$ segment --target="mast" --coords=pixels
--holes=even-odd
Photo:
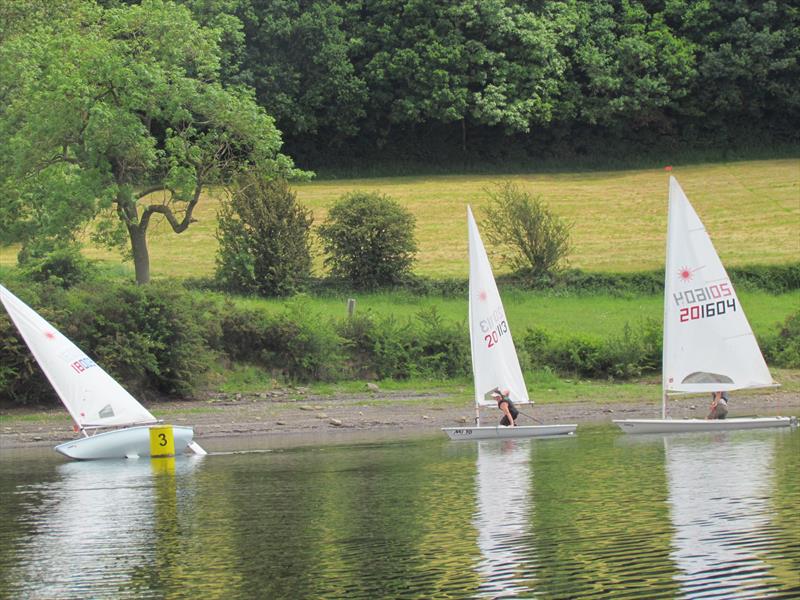
[[[672,266],[670,258],[670,243],[673,225],[672,220],[674,208],[673,203],[672,184],[673,178],[671,174],[672,166],[668,166],[664,169],[669,173],[668,180],[668,223],[666,244],[664,282],[663,314],[662,355],[662,403],[661,418],[666,420],[667,408],[667,387],[666,374],[668,331],[667,323],[668,313],[668,297],[670,289],[670,270]]]

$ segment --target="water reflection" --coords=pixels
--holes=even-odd
[[[771,477],[776,437],[770,433],[763,437],[737,439],[733,433],[664,438],[669,494],[670,517],[675,529],[671,556],[680,571],[676,576],[683,597],[724,598],[742,598],[765,597],[771,594],[769,567],[762,555],[770,524],[770,498],[774,491]]]
[[[44,490],[35,485],[18,488],[17,493],[41,496],[42,502],[25,517],[32,532],[20,553],[25,559],[12,579],[24,584],[25,590],[19,589],[20,596],[42,598],[68,598],[138,596],[140,591],[153,588],[152,581],[143,581],[159,570],[153,567],[168,550],[165,545],[174,542],[178,508],[176,477],[190,472],[199,463],[197,459],[172,459],[72,462],[57,466],[55,481],[48,482]]]
[[[479,595],[485,597],[513,597],[529,589],[523,577],[527,545],[523,541],[529,526],[531,509],[531,494],[530,441],[526,440],[478,441],[477,474],[477,510],[473,522],[478,532],[478,545],[482,557],[477,567],[482,582],[478,590]]]

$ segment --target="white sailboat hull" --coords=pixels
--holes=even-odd
[[[70,458],[80,460],[113,459],[125,458],[150,457],[150,426],[136,426],[106,432],[56,445],[55,450]],[[173,426],[175,454],[182,454],[193,440],[193,428],[184,426]]]
[[[578,424],[560,424],[556,425],[518,426],[513,427],[501,426],[452,427],[442,428],[451,440],[476,440],[544,437],[570,435],[575,432]]]
[[[626,433],[680,433],[702,431],[721,431],[786,427],[796,424],[796,419],[792,417],[779,417],[774,417],[715,419],[636,419],[614,420],[615,424]]]

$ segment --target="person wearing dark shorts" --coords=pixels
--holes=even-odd
[[[707,418],[708,419],[725,419],[728,412],[728,396],[726,392],[712,392],[712,400]]]
[[[516,426],[516,420],[519,414],[519,412],[514,405],[509,396],[510,392],[508,389],[501,390],[495,389],[492,393],[492,397],[497,401],[499,409],[503,412],[503,416],[500,422],[500,425],[507,426]]]

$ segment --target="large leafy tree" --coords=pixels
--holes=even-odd
[[[199,26],[186,7],[161,0],[145,0],[139,5],[105,9],[90,1],[67,0],[71,10],[63,19],[27,19],[26,27],[9,27],[0,47],[0,150],[5,159],[0,167],[0,191],[4,199],[0,211],[1,241],[27,241],[34,237],[71,237],[86,223],[96,218],[95,238],[111,246],[126,247],[133,259],[138,283],[149,281],[148,227],[155,216],[165,219],[176,234],[185,231],[194,220],[193,212],[208,184],[225,183],[247,169],[262,173],[298,174],[289,158],[279,153],[281,139],[272,119],[257,105],[250,90],[226,87],[220,82],[218,30]]]
[[[681,110],[687,116],[696,118],[703,128],[722,134],[757,130],[766,126],[788,134],[791,139],[796,139],[797,124],[800,117],[800,38],[800,11],[796,3],[771,0],[763,2],[712,0],[690,4],[679,0],[670,0],[665,7],[665,16],[679,36],[693,45],[698,74],[688,87],[686,97],[681,103]]]
[[[259,101],[265,106],[288,137],[318,136],[334,143],[357,133],[359,120],[364,117],[367,91],[364,81],[356,74],[350,55],[359,48],[359,39],[347,35],[344,19],[346,12],[339,2],[328,0],[308,2],[296,0],[276,0],[266,3],[253,3],[252,10],[240,11],[247,42],[245,65],[253,80]]]
[[[570,66],[566,73],[563,96],[559,99],[558,119],[627,130],[653,124],[661,119],[665,109],[685,95],[687,85],[694,73],[693,44],[677,37],[664,21],[660,13],[648,11],[645,3],[635,0],[612,2],[605,0],[567,0],[563,4],[567,18],[566,36],[559,43],[562,53],[568,58]]]
[[[372,121],[371,125],[379,135],[386,135],[393,126],[407,127],[431,122],[446,123],[460,122],[465,135],[468,124],[501,127],[507,132],[529,132],[531,125],[549,123],[565,63],[556,48],[560,22],[547,6],[536,12],[519,3],[502,0],[468,0],[460,2],[405,0],[398,2],[381,0],[367,4],[354,27],[361,42],[358,66],[369,86]]]

